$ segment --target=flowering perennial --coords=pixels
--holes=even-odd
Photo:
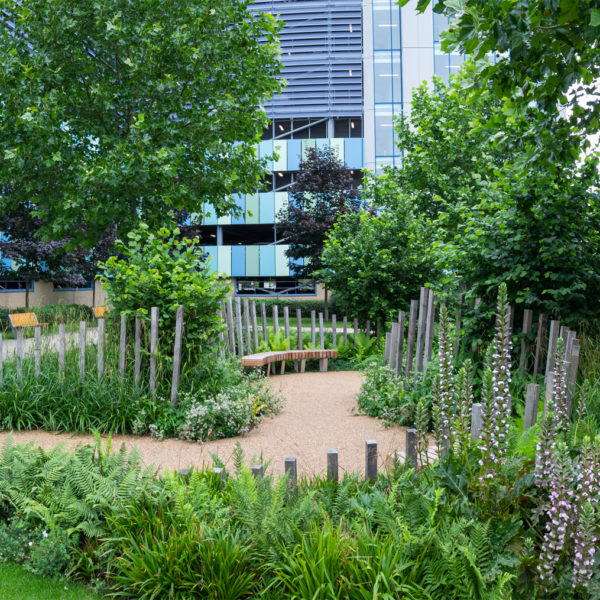
[[[440,311],[439,341],[438,350],[438,354],[440,366],[439,381],[439,395],[438,400],[440,409],[441,425],[441,432],[442,447],[446,449],[452,446],[454,434],[452,421],[453,387],[452,360],[452,351],[450,331],[450,326],[447,307],[442,305]]]

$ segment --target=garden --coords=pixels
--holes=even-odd
[[[5,309],[0,314],[0,597],[9,600],[56,598],[384,600],[600,600],[600,157],[589,136],[600,129],[598,97],[600,10],[591,2],[436,1],[434,8],[452,21],[442,37],[442,50],[470,56],[456,75],[413,90],[411,112],[392,123],[402,164],[364,173],[361,188],[332,147],[306,151],[276,224],[288,244],[287,259],[297,277],[318,281],[325,300],[258,299],[232,295],[231,281],[213,270],[201,243],[204,206],[209,202],[218,218],[241,214],[237,194],[252,194],[263,184],[268,161],[255,150],[269,121],[262,107],[284,88],[279,40],[282,24],[269,14],[248,12],[246,2],[173,0],[168,14],[160,2],[31,0],[5,3],[0,22],[0,245],[2,274],[25,282],[25,306],[11,312],[29,312],[29,283],[40,280],[75,287],[96,276],[107,296],[108,311],[97,319],[86,305],[36,307],[46,329],[11,329]],[[329,427],[339,434],[352,418],[382,435],[393,430],[391,449],[364,438],[354,440],[366,468],[343,468],[344,450],[330,449],[312,472],[293,454],[304,451],[295,437],[279,435],[290,454],[276,465],[264,444],[256,455],[243,448],[287,415],[285,381],[297,382],[296,428],[317,435],[314,402],[325,415],[351,379],[357,391]],[[269,371],[243,367],[243,356],[299,350],[331,350],[331,360],[293,358]],[[176,448],[188,468],[167,468],[165,460],[147,461],[141,447],[147,442]],[[310,404],[308,381],[319,379],[325,391]],[[35,442],[48,434],[63,434],[46,447]],[[77,435],[86,440],[72,448],[60,440]],[[126,434],[141,446],[115,443]],[[426,11],[430,0],[419,0],[415,9]],[[192,461],[196,448],[209,460]]]

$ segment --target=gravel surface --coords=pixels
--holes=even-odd
[[[352,371],[313,372],[271,377],[270,381],[274,390],[280,390],[286,399],[285,406],[277,416],[266,420],[256,429],[245,436],[204,443],[193,443],[177,440],[158,441],[149,437],[113,436],[113,448],[117,448],[123,442],[129,447],[137,446],[146,465],[152,464],[164,469],[179,469],[204,463],[212,464],[211,453],[217,454],[229,467],[232,462],[232,454],[237,440],[242,444],[246,464],[254,464],[262,454],[263,462],[271,460],[269,471],[276,473],[283,473],[285,456],[296,456],[299,475],[313,475],[326,472],[326,451],[333,448],[339,450],[339,465],[341,471],[365,473],[365,440],[376,440],[378,444],[378,460],[380,469],[390,464],[394,452],[404,452],[404,427],[386,427],[377,419],[353,414],[362,379],[360,373]],[[91,441],[92,435],[55,434],[41,431],[14,432],[13,436],[16,442],[33,441],[43,447],[50,447],[63,443],[68,447]],[[7,438],[9,432],[0,432],[0,444]]]

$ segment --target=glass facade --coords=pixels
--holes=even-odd
[[[402,114],[402,99],[403,95],[402,76],[402,53],[401,8],[392,0],[373,0],[372,10],[373,14],[373,72],[374,82],[373,86],[375,109],[375,160],[376,170],[385,165],[394,164],[397,159],[395,149],[395,134],[393,124],[394,117]]]
[[[464,55],[457,53],[448,54],[441,51],[441,35],[450,22],[448,18],[440,14],[433,12],[433,19],[434,49],[434,74],[447,83],[450,75],[456,73],[460,68],[465,59]]]

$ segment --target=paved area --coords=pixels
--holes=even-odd
[[[212,464],[211,453],[217,454],[227,465],[231,465],[233,451],[237,440],[241,443],[247,464],[252,463],[262,455],[263,462],[270,460],[270,472],[282,473],[286,456],[296,456],[299,475],[313,475],[326,472],[326,454],[328,449],[338,449],[340,471],[365,473],[365,440],[376,440],[378,444],[378,461],[380,469],[390,464],[394,453],[404,451],[405,427],[385,427],[379,419],[353,414],[362,379],[361,373],[350,371],[324,373],[313,372],[272,377],[269,383],[286,397],[286,404],[278,416],[269,419],[245,436],[200,444],[177,440],[158,441],[147,437],[113,436],[113,449],[123,442],[129,447],[136,445],[142,454],[145,463],[155,465],[165,469],[181,469],[191,465]],[[33,441],[44,447],[51,447],[61,443],[71,446],[91,440],[91,436],[34,432],[14,432],[15,441]],[[7,436],[9,432],[0,432],[0,444]]]

